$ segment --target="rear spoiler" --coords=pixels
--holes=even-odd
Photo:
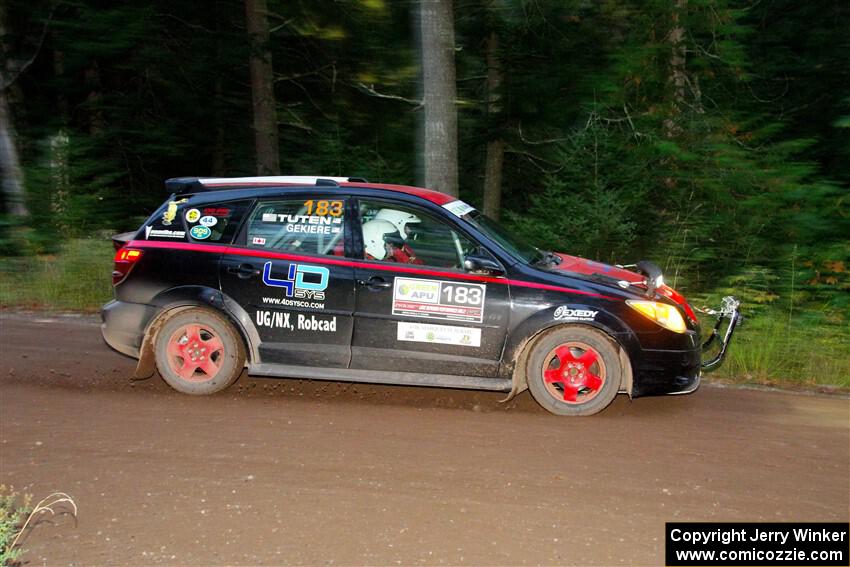
[[[293,185],[338,187],[340,183],[369,183],[364,177],[334,177],[312,176],[260,176],[256,177],[214,178],[188,177],[170,178],[165,181],[166,193],[180,195],[241,188],[248,187],[272,187],[284,185]]]
[[[113,235],[111,238],[114,247],[116,251],[120,250],[122,248],[133,239],[136,233],[135,231],[131,232],[126,232],[118,234]]]

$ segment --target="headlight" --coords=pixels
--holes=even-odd
[[[659,302],[643,300],[626,300],[626,304],[648,318],[654,321],[661,326],[676,333],[684,333],[686,330],[685,322],[679,311],[675,306]]]

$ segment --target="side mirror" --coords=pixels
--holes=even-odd
[[[465,271],[474,274],[496,277],[505,276],[505,271],[499,263],[489,257],[476,254],[469,254],[464,261],[464,267]]]

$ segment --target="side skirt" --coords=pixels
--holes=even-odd
[[[435,387],[508,392],[511,388],[511,380],[507,379],[431,374],[336,368],[309,367],[279,364],[261,363],[248,365],[248,374],[259,376],[366,383]]]

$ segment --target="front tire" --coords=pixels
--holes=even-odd
[[[245,350],[240,336],[231,324],[220,315],[207,309],[193,308],[180,312],[167,320],[157,333],[155,341],[155,352],[156,364],[160,374],[171,387],[183,393],[195,395],[204,395],[216,393],[229,387],[241,374],[245,360]]]
[[[549,332],[533,343],[526,367],[527,382],[532,396],[544,409],[556,415],[573,416],[585,416],[600,412],[612,402],[619,390],[623,371],[616,346],[606,334],[593,328],[574,326],[565,326]]]

